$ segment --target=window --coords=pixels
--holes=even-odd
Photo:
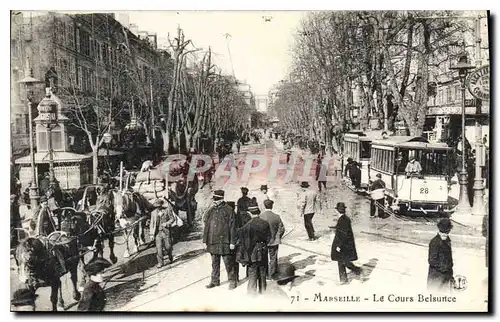
[[[25,127],[26,123],[25,122],[25,118],[23,114],[16,114],[15,117],[14,133],[17,134],[21,134],[26,133],[26,129]]]
[[[58,126],[51,130],[52,144],[52,150],[57,151],[62,151],[63,149],[63,141],[62,130],[60,126]],[[38,145],[37,147],[38,151],[48,151],[48,143],[47,138],[48,134],[47,130],[44,126],[40,126],[39,128],[38,126]]]
[[[80,53],[82,53],[82,54],[90,57],[91,55],[91,39],[90,34],[82,30],[80,30]]]
[[[446,103],[451,103],[452,101],[452,94],[451,87],[447,87],[446,90]]]
[[[75,41],[74,37],[75,37],[74,33],[74,29],[73,22],[71,22],[66,25],[67,39],[67,45],[70,49],[74,49],[75,45]]]
[[[360,142],[361,148],[361,152],[360,157],[363,158],[370,158],[370,142],[366,141],[362,141]]]
[[[81,89],[83,88],[83,71],[81,66],[78,66],[77,84],[77,87]]]

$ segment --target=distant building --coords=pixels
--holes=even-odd
[[[115,19],[115,15],[98,13],[90,14],[64,14],[53,12],[12,12],[11,17],[11,127],[13,146],[18,149],[12,153],[18,156],[25,154],[29,146],[28,130],[29,126],[25,92],[17,82],[29,74],[31,68],[34,77],[47,83],[37,86],[36,99],[42,100],[44,87],[53,86],[55,92],[63,101],[63,110],[66,103],[60,93],[62,89],[76,91],[83,96],[94,96],[98,93],[108,97],[112,91],[114,97],[130,98],[132,87],[130,79],[124,72],[131,63],[127,51],[119,44],[124,42],[124,30],[127,35],[133,54],[137,63],[139,76],[143,82],[148,82],[158,64],[160,55],[157,50],[157,34],[139,32],[134,25],[123,25]],[[57,84],[49,84],[47,79],[48,73],[54,73],[57,77]],[[36,116],[36,101],[33,105],[34,119]],[[121,21],[128,21],[128,17],[121,15]],[[69,134],[68,138],[74,143],[76,139]]]

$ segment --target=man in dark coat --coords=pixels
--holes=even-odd
[[[251,218],[249,214],[248,213],[248,207],[252,201],[252,199],[248,197],[248,192],[249,192],[248,188],[244,187],[241,187],[242,197],[239,198],[237,202],[236,219],[237,223],[237,228],[239,228],[246,224]]]
[[[351,169],[353,168],[354,164],[353,158],[349,157],[347,159],[347,164],[345,166],[344,172],[344,176],[351,178],[352,178]]]
[[[265,211],[258,216],[269,223],[271,231],[271,238],[268,244],[269,262],[268,270],[267,275],[270,279],[274,278],[277,269],[278,261],[278,248],[285,231],[283,223],[279,215],[278,215],[272,211],[273,206],[274,202],[271,200],[264,200]]]
[[[371,184],[370,189],[371,196],[370,201],[370,217],[375,219],[375,214],[377,211],[379,217],[385,217],[385,213],[382,209],[377,208],[376,203],[380,206],[384,206],[385,202],[385,197],[384,193],[386,186],[385,182],[382,180],[382,176],[379,172],[376,176],[378,178]]]
[[[83,293],[78,305],[78,311],[103,311],[106,303],[106,297],[103,289],[99,284],[103,282],[102,271],[107,268],[111,266],[111,263],[104,259],[100,258],[96,258],[87,264],[84,268],[86,274],[91,277],[84,287]]]
[[[204,224],[203,243],[205,243],[208,251],[211,255],[212,259],[212,267],[211,282],[205,287],[212,288],[220,285],[220,260],[222,256],[228,275],[229,284],[229,289],[235,289],[237,284],[231,259],[231,251],[235,250],[236,238],[235,217],[234,212],[228,204],[224,200],[224,190],[215,190],[213,197],[214,204],[205,213]]]
[[[14,194],[13,193],[10,197],[10,213],[11,211],[10,224],[11,238],[10,247],[13,248],[17,246],[18,244],[18,231],[16,231],[16,228],[21,228],[22,226],[21,218],[19,208],[18,196]]]
[[[248,284],[248,293],[253,294],[265,292],[267,286],[266,282],[266,278],[268,258],[268,250],[267,246],[271,239],[271,231],[269,223],[263,219],[259,218],[260,209],[255,201],[248,209],[251,215],[252,219],[243,226],[238,232],[238,234],[241,246],[241,252],[238,253],[238,262],[245,266],[248,266],[248,275],[249,279]]]
[[[360,267],[355,266],[352,262],[358,259],[350,218],[346,214],[346,206],[342,201],[336,204],[336,208],[340,215],[337,223],[335,236],[331,248],[331,259],[338,262],[339,276],[341,284],[347,284],[348,280],[346,271],[346,267],[353,271],[355,274],[360,275],[361,271]]]
[[[429,269],[428,273],[427,286],[429,290],[444,291],[451,291],[451,284],[453,280],[453,265],[451,241],[448,235],[452,228],[452,224],[450,218],[443,218],[438,223],[439,233],[429,242],[429,250],[428,257]]]

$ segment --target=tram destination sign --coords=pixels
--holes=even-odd
[[[470,93],[476,98],[482,100],[490,100],[490,69],[488,64],[477,69],[468,76],[467,81],[467,87]]]

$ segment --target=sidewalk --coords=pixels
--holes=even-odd
[[[427,249],[415,246],[395,244],[377,243],[361,238],[356,239],[359,259],[356,264],[363,266],[364,271],[361,279],[353,279],[349,285],[339,285],[337,264],[329,259],[331,238],[324,237],[314,242],[298,240],[291,242],[286,238],[279,251],[280,262],[292,262],[297,268],[298,277],[290,290],[288,286],[278,286],[273,282],[269,282],[270,293],[256,298],[248,297],[246,293],[247,281],[241,283],[236,290],[228,291],[227,274],[221,269],[221,286],[213,289],[206,289],[211,269],[210,256],[205,254],[187,263],[165,271],[147,280],[142,289],[150,289],[136,296],[126,305],[118,310],[123,311],[357,311],[484,311],[488,308],[484,300],[488,294],[483,281],[487,278],[483,256],[477,255],[474,250],[454,248],[455,273],[467,277],[468,287],[464,292],[455,292],[451,295],[456,297],[456,303],[440,303],[418,302],[419,295],[426,297],[430,295],[426,290],[427,268]],[[347,302],[339,300],[351,297],[359,297],[360,302]],[[385,302],[374,302],[373,297],[384,296]],[[332,301],[318,301],[319,297],[323,298],[332,296]],[[390,302],[389,296],[392,300],[407,298],[406,302]],[[244,278],[244,269],[240,267],[240,275]]]

